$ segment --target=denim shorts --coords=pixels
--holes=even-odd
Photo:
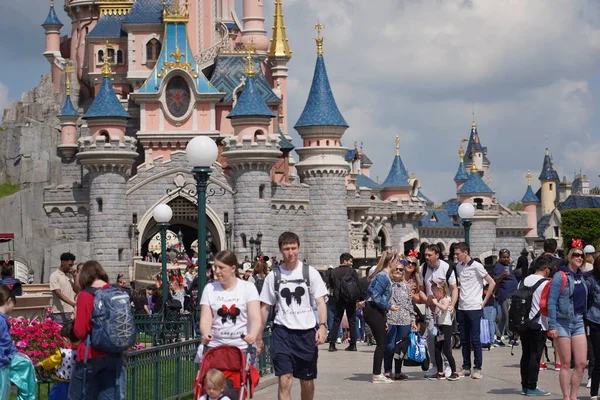
[[[557,318],[557,329],[559,337],[572,337],[586,334],[585,331],[583,319],[583,315],[577,314],[571,319]]]

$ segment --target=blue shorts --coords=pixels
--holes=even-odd
[[[61,381],[57,381],[53,386],[50,391],[48,398],[48,400],[62,400],[67,399],[68,392],[69,386],[69,382]]]
[[[584,326],[583,315],[577,313],[571,320],[567,319],[557,318],[557,329],[559,337],[572,337],[586,334]]]
[[[280,376],[288,374],[292,374],[294,378],[302,380],[312,380],[317,378],[317,370],[318,348],[315,342],[315,329],[301,330],[292,330],[280,325],[274,325],[271,341],[271,354],[275,376]]]

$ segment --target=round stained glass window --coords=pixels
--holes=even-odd
[[[166,104],[169,111],[173,117],[178,118],[183,117],[188,110],[190,103],[191,95],[189,87],[186,82],[182,77],[176,76],[171,79],[167,85],[166,92]]]

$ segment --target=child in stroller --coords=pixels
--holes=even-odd
[[[223,393],[225,389],[227,384],[227,379],[223,373],[217,369],[213,368],[208,371],[205,378],[205,385],[206,393],[201,396],[199,400],[232,400]]]
[[[218,346],[208,350],[202,355],[202,359],[200,367],[194,386],[194,400],[219,399],[244,400],[252,398],[255,388],[258,384],[259,380],[259,374],[255,367],[250,364],[250,355],[246,356],[246,352],[235,346]],[[213,379],[219,376],[211,370],[218,370],[225,379]],[[221,397],[214,397],[215,392],[211,390],[211,386],[220,391],[217,391]]]

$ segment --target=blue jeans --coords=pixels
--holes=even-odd
[[[488,321],[490,334],[493,343],[495,338],[496,324],[495,320],[497,314],[497,310],[495,305],[491,306],[485,306],[483,309],[483,318],[484,318]]]
[[[391,373],[392,368],[392,364],[394,353],[393,351],[396,343],[405,337],[409,335],[410,331],[410,325],[389,325],[387,332],[387,342],[384,355],[384,373]],[[402,365],[402,360],[397,359],[395,364],[394,373],[400,373]]]
[[[356,316],[356,322],[357,340],[361,341],[365,340],[365,324],[363,315],[361,314]]]
[[[474,358],[474,369],[481,369],[482,365],[482,348],[480,340],[480,323],[482,316],[482,310],[457,310],[457,319],[459,326],[460,337],[463,360],[463,369],[471,369],[471,347],[473,348]]]
[[[81,362],[76,362],[75,367],[73,371],[68,393],[68,400],[84,400],[88,399],[107,400],[120,400],[124,399],[124,387],[125,383],[124,372],[124,363],[123,356],[119,354],[108,354],[108,355],[95,358],[88,360],[87,366]]]

